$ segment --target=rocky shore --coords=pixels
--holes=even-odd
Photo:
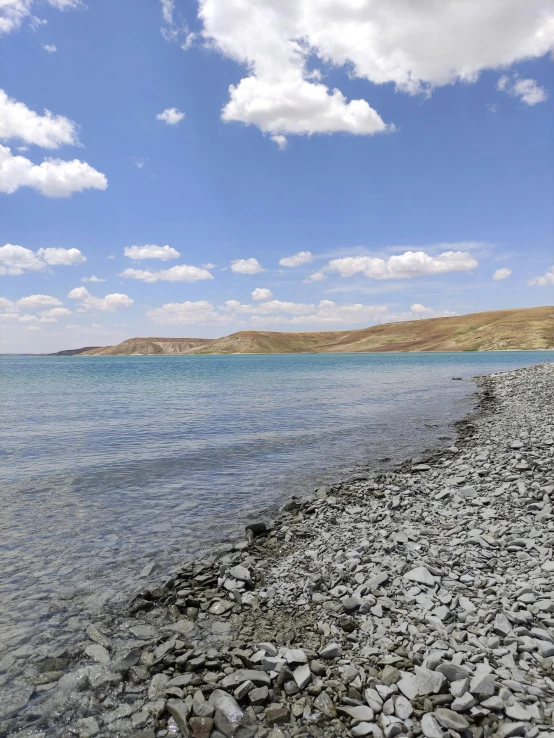
[[[360,474],[332,487],[319,488],[308,499],[289,501],[277,521],[253,524],[246,529],[246,539],[203,560],[186,563],[164,586],[138,593],[125,611],[90,622],[78,649],[56,653],[33,664],[30,688],[8,681],[0,698],[0,735],[157,738],[180,735],[195,738],[284,738],[349,736],[451,738],[554,738],[554,512],[554,363],[479,378],[481,398],[477,415],[460,425],[457,445],[383,472]]]

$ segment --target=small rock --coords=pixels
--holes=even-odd
[[[459,732],[464,730],[469,727],[468,721],[462,716],[452,710],[445,708],[437,708],[434,713],[435,716],[439,723],[445,728]]]
[[[110,660],[110,654],[104,646],[97,644],[91,644],[85,648],[85,652],[90,658],[99,663],[104,664],[108,663]]]
[[[208,738],[211,734],[214,723],[213,719],[210,717],[192,717],[189,722],[190,732],[194,738]]]
[[[186,705],[182,700],[173,699],[166,702],[166,708],[175,721],[184,736],[190,736],[187,721],[189,711]]]
[[[403,575],[404,578],[428,586],[434,586],[437,580],[428,570],[426,567],[420,566],[408,572]]]
[[[266,710],[266,721],[269,725],[285,723],[289,721],[289,712],[287,708],[278,703],[274,703],[269,706]]]
[[[311,674],[309,666],[307,664],[303,664],[294,669],[293,676],[296,683],[301,690],[305,688],[311,680]]]
[[[421,728],[425,738],[442,738],[444,732],[441,727],[432,713],[425,713],[421,719]]]
[[[416,666],[414,670],[415,672],[418,695],[422,696],[439,693],[445,679],[444,675],[440,672],[432,671],[423,667]]]
[[[331,643],[326,646],[319,652],[319,656],[324,659],[328,660],[342,657],[342,649],[339,643]]]

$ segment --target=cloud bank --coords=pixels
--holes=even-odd
[[[459,82],[474,83],[483,70],[506,68],[519,61],[541,57],[554,48],[554,3],[550,0],[442,0],[438,2],[414,2],[410,0],[325,0],[199,0],[204,40],[225,56],[243,65],[249,71],[238,83],[229,86],[229,99],[222,111],[223,120],[253,125],[271,136],[283,149],[287,135],[305,135],[342,132],[357,135],[369,135],[394,130],[364,98],[348,101],[341,90],[328,88],[322,80],[326,67],[346,69],[349,75],[378,85],[393,84],[398,92],[430,95],[434,88]]]

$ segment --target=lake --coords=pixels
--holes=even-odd
[[[69,642],[93,609],[122,602],[141,584],[165,578],[181,560],[211,545],[242,535],[244,522],[262,514],[265,520],[290,494],[303,494],[354,471],[402,460],[437,444],[450,445],[455,437],[453,425],[475,406],[475,384],[451,380],[553,360],[553,352],[209,356],[61,357],[0,357],[3,450],[0,534],[2,577],[0,585],[0,637],[5,653],[25,654],[28,644],[45,653]],[[153,572],[140,579],[145,566]]]

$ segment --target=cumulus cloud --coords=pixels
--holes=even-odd
[[[321,82],[321,68],[344,68],[349,75],[376,84],[392,83],[399,92],[431,94],[433,88],[458,82],[474,83],[483,70],[505,68],[522,60],[542,57],[554,47],[554,6],[551,0],[463,0],[444,0],[440,2],[332,0],[322,3],[317,0],[263,0],[199,0],[204,39],[216,50],[249,69],[247,75],[229,89],[230,97],[222,112],[222,119],[255,125],[283,146],[288,134],[302,134],[342,132],[364,135],[391,130],[364,98],[348,102],[339,89],[331,90]]]
[[[16,304],[18,308],[21,308],[31,310],[35,310],[46,307],[57,306],[61,306],[62,302],[58,299],[49,295],[35,294],[19,299]]]
[[[133,245],[135,246],[125,247],[124,251],[124,255],[129,258],[136,261],[146,259],[158,259],[164,261],[179,258],[181,254],[177,250],[167,245],[162,246],[156,245],[148,245],[141,246]]]
[[[119,309],[129,307],[134,302],[130,297],[125,294],[117,293],[108,294],[103,298],[98,298],[91,295],[85,287],[76,287],[68,293],[68,298],[81,301],[79,312],[94,310],[107,311],[112,312]]]
[[[236,259],[231,262],[231,270],[236,273],[245,274],[256,274],[265,271],[261,265],[256,258],[250,258],[246,259]]]
[[[41,248],[37,251],[37,255],[50,265],[72,265],[85,262],[86,258],[78,249],[74,248],[67,249],[61,248]]]
[[[162,113],[156,115],[156,119],[164,122],[169,125],[175,125],[181,121],[185,116],[185,114],[174,107],[165,109]]]
[[[229,322],[229,317],[220,313],[209,301],[198,301],[196,302],[186,301],[182,303],[171,303],[165,304],[158,308],[154,308],[147,311],[147,315],[150,319],[159,324],[164,325],[199,324],[212,324],[225,323]]]
[[[363,99],[348,101],[339,89],[330,90],[324,84],[306,81],[300,72],[294,71],[278,80],[252,76],[242,79],[237,86],[230,85],[230,102],[223,108],[222,117],[224,121],[236,121],[254,125],[270,135],[282,150],[286,145],[286,134],[329,134],[339,132],[361,135],[365,135],[394,130],[394,126],[386,125],[377,112]]]
[[[26,19],[32,23],[37,24],[43,21],[33,15],[32,9],[34,5],[39,5],[33,0],[1,0],[0,5],[0,35],[9,33],[18,30]],[[49,5],[60,10],[65,10],[82,6],[81,0],[48,0]]]
[[[57,307],[47,310],[41,311],[39,315],[52,318],[66,317],[72,314],[72,312],[70,309],[62,307]]]
[[[92,283],[105,282],[106,280],[102,278],[99,278],[94,275],[90,276],[92,277],[85,277],[81,278],[81,281],[85,283],[89,283],[88,282]]]
[[[279,265],[287,267],[294,267],[302,265],[308,263],[312,260],[312,255],[310,251],[301,251],[289,257],[285,257],[279,260]]]
[[[522,79],[516,74],[511,78],[505,75],[500,78],[497,84],[497,90],[502,91],[511,96],[518,98],[524,103],[530,106],[535,105],[546,100],[548,96],[546,90],[539,85],[535,80],[528,78]]]
[[[9,275],[20,275],[27,271],[39,271],[45,268],[45,263],[31,250],[18,245],[6,244],[0,248],[0,275],[8,274]]]
[[[13,155],[9,147],[0,145],[0,192],[11,194],[23,186],[28,186],[49,197],[66,197],[74,193],[87,189],[95,189],[104,190],[108,187],[105,175],[97,171],[87,163],[76,159],[69,161],[47,158],[39,165],[35,165],[27,158],[17,155]]]
[[[532,279],[527,283],[531,286],[547,286],[554,285],[554,265],[549,267],[544,275],[539,276]]]
[[[357,274],[362,274],[371,279],[404,279],[427,275],[432,275],[462,271],[469,271],[479,266],[477,261],[468,251],[447,251],[433,257],[422,251],[406,251],[405,253],[391,256],[387,259],[377,257],[363,256],[343,257],[331,260],[323,270],[310,277],[312,281],[325,272],[337,272],[343,277],[351,277]]]
[[[507,278],[512,274],[512,270],[509,268],[500,268],[496,270],[495,271],[493,275],[493,280],[498,281],[503,280]]]
[[[86,257],[76,248],[67,249],[59,248],[42,248],[35,252],[19,245],[7,244],[0,248],[0,275],[20,275],[28,271],[41,271],[48,266],[59,265],[73,265],[86,261]]]
[[[224,307],[231,312],[245,314],[262,314],[266,315],[276,313],[285,313],[305,315],[313,311],[315,306],[312,304],[296,303],[272,299],[274,300],[255,305],[243,304],[235,300],[227,300]]]
[[[252,292],[252,299],[256,301],[270,300],[273,296],[272,292],[267,288],[255,288]]]
[[[193,282],[208,279],[213,279],[213,275],[205,269],[193,266],[185,265],[180,265],[164,270],[159,270],[155,271],[130,268],[126,269],[119,275],[124,278],[130,278],[148,282],[168,281],[175,282]]]
[[[313,273],[306,279],[303,281],[308,283],[311,282],[317,282],[322,281],[326,279],[326,275],[323,270],[320,270],[314,273]]]
[[[410,306],[410,312],[419,317],[424,316],[427,318],[436,317],[451,317],[457,315],[457,313],[453,311],[445,310],[437,310],[433,308],[426,307],[419,303],[415,303]]]
[[[57,52],[57,47],[53,44],[43,44],[42,47],[47,53],[51,54]]]
[[[419,318],[423,314],[427,317],[449,316],[457,314],[447,310],[438,311],[416,303],[411,306],[410,311],[394,313],[385,305],[370,305],[359,303],[339,303],[329,300],[322,300],[317,303],[295,303],[273,299],[263,302],[256,302],[252,304],[243,304],[235,300],[229,300],[219,307],[207,301],[175,303],[169,303],[147,311],[148,317],[155,322],[164,325],[193,324],[240,324],[252,327],[275,326],[350,326],[363,324],[367,325],[380,321],[412,320]]]
[[[28,144],[33,144],[43,148],[54,149],[66,144],[73,145],[78,145],[77,126],[72,120],[60,115],[54,115],[47,110],[41,115],[30,109],[23,103],[10,98],[4,90],[0,90],[0,139],[5,140],[16,138],[21,140]]]

